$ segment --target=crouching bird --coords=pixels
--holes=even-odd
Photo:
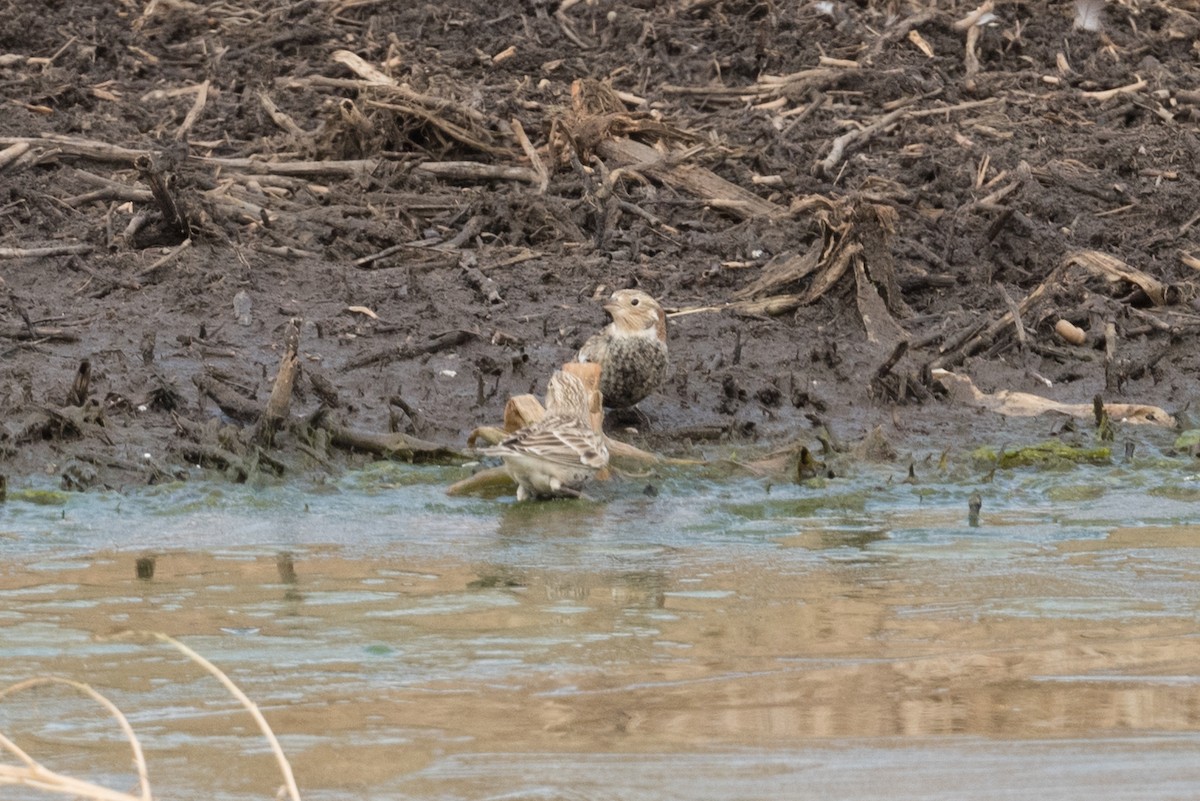
[[[601,365],[600,389],[605,407],[617,409],[630,408],[656,390],[666,378],[668,366],[668,352],[666,340],[666,318],[662,307],[648,294],[639,290],[625,289],[614,292],[604,308],[612,318],[611,323],[584,343],[577,356],[579,362],[592,362]]]
[[[604,437],[593,429],[590,420],[589,391],[578,377],[560,370],[553,374],[548,384],[546,400],[546,415],[540,420],[521,429],[496,445],[483,449],[482,453],[502,458],[507,473],[518,484],[517,501],[531,498],[580,497],[581,486],[609,463],[609,455]]]

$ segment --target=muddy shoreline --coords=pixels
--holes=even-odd
[[[61,476],[65,487],[124,486],[194,476],[197,464],[242,480],[259,471],[288,480],[375,458],[338,432],[413,437],[395,458],[454,458],[422,441],[461,450],[475,427],[499,424],[507,397],[534,391],[606,320],[598,302],[616,288],[640,286],[668,308],[672,372],[630,439],[666,454],[818,443],[822,425],[850,443],[876,431],[898,453],[1061,433],[1061,418],[1020,421],[951,398],[933,371],[943,367],[971,377],[981,392],[1023,391],[1064,403],[1151,403],[1174,415],[1200,396],[1195,224],[1200,182],[1194,15],[1171,5],[1105,6],[1101,33],[1074,30],[1069,12],[1050,3],[1005,3],[984,20],[959,9],[841,4],[704,2],[422,6],[402,10],[351,2],[271,2],[243,11],[178,4],[47,3],[44,10],[18,10],[0,41],[0,79],[10,102],[0,123],[0,469],[13,484],[26,476]],[[266,448],[257,429],[295,320],[299,366],[287,422]],[[1083,345],[1067,343],[1054,329],[1064,319],[1083,331]],[[1168,427],[1148,426],[1135,437],[1169,443]]]

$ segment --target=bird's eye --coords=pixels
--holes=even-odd
[[[636,306],[639,305],[639,299],[637,298],[633,298],[630,302],[632,306]]]

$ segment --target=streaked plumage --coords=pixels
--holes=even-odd
[[[601,367],[600,388],[605,406],[621,409],[633,406],[657,389],[666,378],[668,366],[665,313],[660,305],[648,294],[639,290],[626,289],[615,291],[604,307],[613,321],[601,331],[587,340],[579,352],[577,361],[599,363]]]
[[[502,457],[508,473],[518,485],[517,499],[556,497],[578,497],[580,487],[608,464],[609,455],[603,436],[593,430],[590,423],[589,394],[580,378],[557,370],[550,380],[547,392],[547,414],[543,419],[518,431],[498,444],[482,450],[484,454]]]

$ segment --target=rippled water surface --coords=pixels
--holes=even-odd
[[[679,474],[655,478],[656,495],[632,479],[596,487],[595,501],[515,505],[510,499],[448,498],[443,491],[460,470],[380,465],[316,488],[248,487],[197,483],[119,493],[59,496],[13,489],[0,510],[0,685],[48,673],[87,682],[122,708],[144,744],[156,798],[273,798],[280,776],[249,715],[210,676],[166,646],[111,640],[121,630],[170,633],[217,664],[257,702],[276,731],[307,799],[1058,799],[1200,797],[1200,488],[1200,481],[1180,462],[1044,471],[951,475],[918,464],[916,484],[891,465],[814,487]],[[127,791],[136,785],[127,747],[114,721],[91,702],[64,689],[44,687],[0,702],[0,730],[49,767]],[[980,526],[967,526],[967,497],[976,490],[984,498]],[[46,797],[0,787],[4,799]]]

